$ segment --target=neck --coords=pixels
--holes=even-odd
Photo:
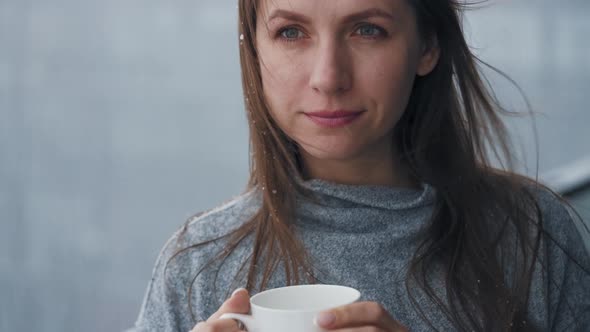
[[[407,167],[400,159],[397,153],[388,154],[378,153],[371,155],[361,156],[344,160],[340,159],[336,160],[317,159],[301,150],[304,167],[303,179],[319,179],[341,184],[360,185],[378,185],[396,187],[419,188],[419,181],[412,177]]]

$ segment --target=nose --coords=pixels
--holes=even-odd
[[[339,94],[348,90],[351,88],[352,80],[351,74],[352,70],[345,50],[335,42],[328,42],[318,46],[310,78],[310,85],[313,90],[319,93],[330,95]]]

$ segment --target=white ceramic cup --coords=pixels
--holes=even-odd
[[[321,332],[326,331],[317,326],[314,321],[315,317],[322,311],[356,302],[360,297],[360,292],[356,289],[344,286],[317,284],[313,285],[306,285],[290,286],[263,291],[250,298],[251,310],[251,315],[228,313],[221,315],[220,319],[232,318],[241,321],[249,332]]]

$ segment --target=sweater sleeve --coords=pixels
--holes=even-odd
[[[580,232],[587,231],[580,219],[554,197],[549,197],[547,193],[541,200],[542,206],[545,210],[545,230],[554,239],[546,241],[547,272],[548,304],[547,311],[549,315],[549,325],[550,331],[590,331],[590,258],[584,242]]]

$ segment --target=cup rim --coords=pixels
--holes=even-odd
[[[280,291],[286,288],[306,288],[323,287],[338,288],[350,290],[355,294],[353,298],[349,301],[339,304],[341,306],[351,304],[355,302],[359,299],[361,295],[360,291],[352,287],[340,285],[324,284],[308,284],[306,285],[297,285],[280,287],[266,290],[262,292],[256,294],[250,298],[250,302],[251,306],[265,311],[278,312],[309,313],[320,311],[327,310],[334,307],[317,308],[313,309],[279,309],[271,308],[259,305],[254,303],[255,299],[260,296],[275,292]]]

